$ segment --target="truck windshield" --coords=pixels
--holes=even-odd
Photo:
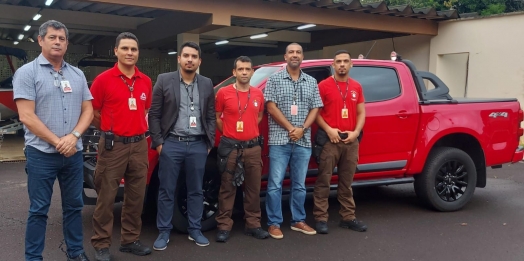
[[[255,87],[265,80],[272,74],[280,69],[282,67],[274,66],[269,66],[265,67],[261,67],[256,69],[250,81],[250,85]],[[215,88],[215,93],[221,88],[229,85],[235,83],[236,79],[234,76],[232,76],[226,80]]]

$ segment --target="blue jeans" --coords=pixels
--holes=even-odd
[[[26,160],[27,158],[26,169],[28,179],[27,184],[30,203],[29,213],[27,222],[25,240],[25,257],[26,261],[33,260],[43,260],[42,253],[44,249],[46,227],[54,182],[58,178],[61,194],[63,218],[63,233],[67,249],[68,256],[73,258],[84,253],[83,244],[83,235],[82,218],[83,200],[82,196],[83,188],[83,165],[82,152],[78,152],[72,156],[68,158],[58,153],[44,153],[28,145],[25,150]]]
[[[304,205],[306,194],[305,181],[311,154],[311,148],[305,147],[290,143],[283,145],[269,145],[269,174],[266,198],[266,210],[268,218],[268,226],[274,225],[279,226],[283,222],[282,211],[282,185],[288,164],[290,167],[291,185],[290,198],[290,205],[292,217],[291,225],[296,223],[305,221],[306,215]]]
[[[164,142],[160,155],[158,175],[159,179],[159,189],[157,211],[157,227],[160,232],[170,232],[173,227],[172,222],[175,204],[177,183],[182,166],[185,165],[187,197],[188,232],[200,230],[203,211],[203,180],[208,152],[207,151],[207,145],[204,140],[189,142],[178,141],[170,135]]]

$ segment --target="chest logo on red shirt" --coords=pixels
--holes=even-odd
[[[351,100],[353,101],[357,101],[357,96],[358,96],[356,91],[353,91],[352,89],[351,94]]]
[[[254,106],[257,107],[258,107],[258,101],[255,99],[253,103]]]
[[[145,101],[146,99],[147,98],[145,93],[142,93],[140,97],[141,100]]]

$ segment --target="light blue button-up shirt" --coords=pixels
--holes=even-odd
[[[61,69],[62,75],[56,73],[48,60],[41,53],[36,59],[31,62],[24,65],[16,71],[13,77],[13,85],[14,99],[27,99],[35,102],[35,113],[38,117],[49,130],[59,137],[63,137],[73,131],[79,120],[81,113],[82,102],[93,99],[89,91],[86,79],[81,70],[63,61]],[[55,147],[35,135],[28,129],[24,125],[25,135],[25,145],[33,147],[43,152],[50,153],[58,153]],[[60,86],[55,86],[55,76],[57,76],[58,83],[64,80],[68,80],[73,91],[65,94]],[[82,151],[82,142],[80,138],[75,146],[78,151]]]

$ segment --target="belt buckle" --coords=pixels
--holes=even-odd
[[[178,141],[184,141],[183,137],[184,138],[185,137],[179,136],[178,139]]]

